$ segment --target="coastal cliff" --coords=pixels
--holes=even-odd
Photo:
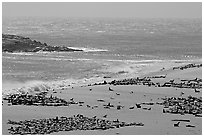
[[[34,40],[29,39],[31,38],[21,36],[6,34],[2,34],[2,52],[31,52],[46,51],[51,52],[55,51],[60,52],[67,52],[80,51],[84,51],[82,50],[74,49],[63,46],[50,46],[45,43],[41,43],[41,42]]]

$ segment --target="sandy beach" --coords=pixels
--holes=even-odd
[[[196,93],[194,88],[161,87],[150,85],[150,86],[141,84],[139,85],[115,85],[106,84],[102,85],[78,86],[52,90],[53,91],[48,91],[47,96],[51,95],[69,101],[70,99],[76,102],[85,102],[80,105],[79,103],[66,106],[44,106],[12,105],[8,105],[7,100],[3,100],[2,111],[2,133],[6,135],[10,134],[8,129],[13,125],[7,124],[8,120],[18,121],[25,120],[51,118],[63,116],[70,117],[74,115],[81,114],[88,117],[95,117],[108,120],[115,120],[117,119],[128,123],[133,122],[140,122],[144,124],[143,126],[137,126],[123,127],[104,130],[83,130],[85,131],[78,130],[54,132],[50,134],[54,135],[81,134],[114,135],[118,134],[123,135],[169,135],[202,135],[202,117],[197,117],[192,114],[181,114],[163,113],[164,105],[158,104],[164,101],[164,98],[169,98],[173,97],[178,98],[187,98],[190,96],[198,98],[202,96],[202,88],[198,89],[200,91]],[[183,69],[173,69],[174,65],[168,69],[150,73],[140,77],[140,78],[149,77],[153,83],[158,83],[162,84],[170,80],[174,80],[174,82],[185,80],[202,79],[202,67],[195,67]],[[104,105],[106,105],[109,103],[114,107],[105,108]],[[155,76],[166,76],[163,78],[152,78]],[[179,127],[175,126],[175,124],[180,120]],[[136,104],[140,104],[141,108],[137,108]],[[117,106],[123,106],[118,110]],[[114,90],[110,92],[109,88]],[[151,105],[147,103],[152,103]]]

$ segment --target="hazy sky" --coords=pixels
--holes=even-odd
[[[179,18],[202,18],[202,2],[193,3],[187,2],[180,3],[176,2],[166,3],[168,2],[160,3],[154,2],[150,3],[150,2],[141,3],[137,2],[129,3],[104,3],[87,3],[89,2],[81,3],[69,3],[71,2],[63,3],[43,3],[39,2],[35,3],[27,2],[29,3],[21,3],[23,2],[13,3],[9,2],[7,3],[3,2],[2,13],[3,17],[8,16],[48,16],[71,17],[135,17],[154,18],[161,17],[170,18],[174,17]]]

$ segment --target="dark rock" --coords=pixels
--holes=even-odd
[[[2,34],[2,52],[31,52],[46,51],[53,52],[51,51],[63,52],[61,51],[65,52],[82,51],[84,50],[82,50],[73,49],[63,46],[48,46],[46,43],[42,44],[42,43],[35,40],[31,40],[30,38],[14,35],[6,34]]]

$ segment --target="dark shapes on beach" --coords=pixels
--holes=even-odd
[[[170,80],[169,82],[165,82],[162,86],[161,84],[161,87],[168,87],[183,88],[188,88],[197,89],[195,88],[200,89],[202,88],[202,79],[194,78],[196,79],[186,80],[181,80],[181,82],[177,82],[177,83],[173,81],[175,80]]]
[[[184,95],[184,92],[182,92],[181,91],[180,96]]]
[[[117,105],[117,110],[119,110],[125,106]]]
[[[140,122],[141,123],[135,123],[136,126],[144,126],[144,124]]]
[[[116,95],[121,95],[118,93],[116,93]]]
[[[157,78],[166,78],[167,73],[166,75],[156,76],[146,77],[148,78],[152,78],[156,79]]]
[[[108,83],[106,82],[105,80],[103,83],[104,85]]]
[[[110,109],[110,107],[108,106],[104,106],[105,109]]]
[[[109,87],[109,91],[114,91],[114,90]]]
[[[94,108],[98,108],[98,106],[96,105],[94,106],[92,107]]]
[[[114,105],[110,104],[110,101],[107,105],[102,105],[105,107],[103,108],[111,109],[109,108],[114,107]]]
[[[198,64],[192,63],[194,64],[188,64],[184,66],[177,67],[173,67],[173,70],[178,69],[182,70],[190,68],[193,68],[198,67],[196,68],[202,67],[202,64]]]
[[[186,125],[186,127],[193,127],[194,128],[196,126],[192,125],[188,125],[190,124]]]
[[[141,109],[147,110],[151,110],[151,108],[145,108],[147,107]]]
[[[182,119],[175,119],[171,121],[179,121],[186,122],[190,122],[190,120]]]
[[[136,104],[136,106],[137,108],[141,108],[141,104]]]
[[[97,116],[93,116],[92,118],[96,119]]]
[[[144,124],[140,122],[140,123],[133,122],[131,123],[122,122],[118,120],[119,119],[113,121],[102,119],[100,119],[95,116],[91,118],[83,116],[82,114],[78,114],[71,117],[60,117],[41,119],[37,119],[21,121],[13,121],[9,120],[7,123],[15,126],[12,126],[8,129],[10,134],[18,134],[23,135],[32,134],[30,135],[37,134],[49,134],[58,132],[63,131],[84,130],[106,130],[114,128],[119,128],[129,126],[144,126]]]
[[[83,106],[84,102],[82,101],[77,102],[79,103],[79,106]]]
[[[179,82],[175,82],[175,80],[173,79],[169,81],[163,83],[159,83],[159,82],[154,83],[150,78],[153,78],[151,77],[146,77],[142,78],[136,77],[138,78],[131,78],[120,80],[114,80],[108,83],[108,84],[113,85],[143,85],[151,87],[151,86],[158,87],[167,87],[182,88],[186,88],[201,89],[202,87],[202,79],[197,78],[189,80],[182,80]]]
[[[92,91],[91,87],[89,90]]]
[[[195,93],[200,93],[200,91],[195,88],[194,91],[195,89]]]
[[[107,118],[107,114],[102,117]]]
[[[151,85],[155,86],[157,85],[153,83],[150,78],[145,78],[147,77],[142,78],[136,77],[138,78],[131,78],[120,80],[114,80],[110,82],[109,83],[109,84],[114,85],[142,85],[140,84],[144,85],[153,86]]]
[[[86,106],[89,108],[92,106],[88,105]]]
[[[63,99],[56,97],[51,96],[53,95],[47,96],[46,95],[41,93],[40,95],[40,93],[35,95],[20,93],[16,94],[9,94],[4,97],[3,96],[3,100],[8,100],[8,103],[12,105],[27,105],[44,106],[69,106],[71,104],[77,104],[76,102],[72,101],[67,101]]]
[[[164,66],[162,69],[159,70],[161,71],[165,70]]]
[[[165,113],[182,114],[182,115],[187,114],[191,114],[196,116],[197,115],[202,114],[202,97],[197,98],[197,97],[188,96],[187,98],[177,97],[178,98],[174,97],[167,97],[169,98],[165,97],[163,100],[165,101],[159,105],[163,105],[165,109]]]
[[[174,127],[179,127],[180,122],[176,123],[175,122]]]
[[[169,80],[170,83],[173,83],[174,82],[174,78],[173,80]]]
[[[129,107],[129,109],[134,109],[134,106],[130,106],[132,107]]]
[[[146,103],[142,103],[140,104],[149,105],[154,105],[154,103],[152,102],[144,102]]]
[[[112,78],[109,76],[105,76],[102,78]]]
[[[113,120],[113,122],[118,123],[119,123],[119,122],[118,118],[117,120]]]
[[[114,105],[110,104],[110,102],[106,105],[109,107],[114,107]]]
[[[106,102],[102,99],[98,99],[97,101],[100,102]]]
[[[132,94],[134,92],[132,91],[129,93]]]
[[[195,117],[202,117],[202,114],[195,114]]]

